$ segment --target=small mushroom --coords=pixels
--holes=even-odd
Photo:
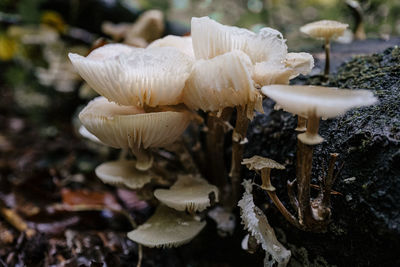
[[[165,37],[157,40],[156,40],[150,44],[149,44],[148,48],[159,47],[174,47],[189,56],[193,59],[195,58],[192,43],[192,37],[188,36],[181,36],[169,35]]]
[[[128,233],[128,238],[147,247],[177,247],[191,241],[205,226],[207,222],[201,222],[189,215],[183,212],[180,212],[160,204],[153,216],[142,225],[141,225],[136,229]]]
[[[330,41],[332,38],[339,37],[343,34],[349,25],[337,21],[329,20],[323,20],[310,23],[305,25],[300,28],[300,31],[314,38],[325,39],[325,51],[326,57],[324,74],[327,75],[329,74],[330,58]]]
[[[184,53],[173,47],[155,47],[146,49],[140,48],[135,48],[119,44],[109,44],[93,50],[86,58],[79,55],[70,53],[69,57],[75,68],[86,82],[97,92],[110,100],[122,105],[144,106],[147,105],[153,107],[163,105],[173,105],[181,103],[181,94],[185,84],[186,80],[189,76],[192,69],[192,59]]]
[[[135,168],[136,161],[132,160],[120,160],[114,161],[106,162],[96,167],[95,172],[96,174],[104,183],[116,185],[124,185],[132,189],[138,189],[143,187],[143,186],[151,181],[152,177],[149,172],[140,171]]]
[[[102,142],[107,145],[117,148],[130,148],[137,159],[136,167],[140,170],[146,170],[150,168],[152,164],[152,158],[147,149],[153,147],[162,147],[172,143],[181,135],[188,125],[190,121],[190,116],[189,112],[183,111],[179,112],[175,111],[169,111],[145,113],[143,109],[132,106],[120,106],[114,103],[108,101],[103,97],[97,97],[88,104],[79,114],[79,118],[84,126]]]
[[[212,201],[218,202],[218,189],[215,185],[210,185],[207,181],[200,177],[191,175],[180,175],[174,185],[169,189],[158,189],[154,191],[154,195],[159,201],[168,206],[179,211],[183,211],[187,210],[192,213],[198,211],[203,211],[208,207],[212,205]],[[210,201],[210,194],[214,196],[212,198]]]
[[[253,170],[260,171],[261,169],[262,184],[261,186],[264,190],[269,191],[275,191],[275,187],[271,185],[270,177],[271,169],[284,169],[286,168],[282,165],[271,159],[259,156],[258,157],[257,155],[250,158],[243,159],[242,164],[242,165],[246,165],[246,166],[249,170]]]
[[[278,85],[269,85],[262,88],[262,93],[272,99],[282,108],[286,111],[299,115],[308,119],[307,126],[307,131],[298,135],[299,140],[303,143],[309,145],[315,145],[321,143],[324,139],[318,134],[319,122],[320,117],[331,118],[344,114],[348,110],[352,108],[371,105],[378,102],[371,91],[363,90],[354,90],[333,88],[317,86],[300,86]]]

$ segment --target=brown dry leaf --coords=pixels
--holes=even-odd
[[[111,208],[117,210],[121,210],[121,206],[118,203],[116,199],[111,193],[105,192],[95,191],[91,191],[84,189],[73,190],[65,188],[61,190],[62,199],[62,203],[67,205],[74,206],[79,205],[79,206],[83,205],[90,206],[103,206]]]

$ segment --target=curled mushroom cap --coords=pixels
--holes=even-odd
[[[275,84],[288,84],[291,78],[298,75],[295,69],[289,67],[285,67],[282,63],[282,65],[272,64],[268,62],[262,62],[260,63],[256,63],[252,77],[257,87],[259,88],[266,85]]]
[[[206,223],[195,220],[192,216],[186,214],[167,207],[162,205],[160,205],[152,217],[145,223],[134,230],[128,233],[128,237],[132,240],[147,247],[177,247],[189,242],[205,227]]]
[[[85,126],[81,125],[79,128],[79,134],[84,137],[92,141],[93,142],[100,144],[103,144],[97,137],[87,130]]]
[[[184,111],[180,112],[173,111],[169,111],[145,113],[143,109],[131,106],[121,106],[111,102],[103,97],[97,97],[88,104],[79,114],[79,118],[84,126],[102,142],[107,145],[117,148],[130,148],[138,159],[136,167],[141,170],[146,170],[151,167],[152,162],[152,158],[142,150],[152,147],[162,147],[172,143],[181,135],[188,125],[190,121],[190,114]]]
[[[242,165],[246,165],[246,167],[250,170],[261,170],[266,168],[271,169],[285,169],[285,167],[277,162],[271,159],[265,157],[257,156],[257,155],[250,158],[243,159],[242,164]]]
[[[285,64],[286,66],[291,68],[295,70],[297,74],[301,74],[305,75],[309,73],[312,69],[314,66],[314,59],[311,54],[303,52],[299,52],[301,53],[289,53],[286,55]]]
[[[145,113],[143,109],[131,106],[121,106],[111,102],[103,97],[97,97],[88,104],[80,113],[79,117],[84,126],[104,143],[110,146],[118,148],[129,148],[141,146],[145,148],[154,147],[161,147],[174,142],[182,133],[186,128],[190,120],[190,115],[186,112],[181,112],[167,111],[161,112]]]
[[[194,59],[194,53],[192,43],[192,38],[193,37],[187,36],[182,37],[182,36],[169,35],[165,37],[157,40],[156,40],[149,45],[148,48],[157,47],[174,47]]]
[[[329,20],[320,20],[322,21],[318,21],[307,24],[300,28],[300,31],[312,37],[317,38],[332,39],[330,38],[341,36],[349,25],[347,24],[341,23],[337,21]]]
[[[300,86],[278,85],[270,85],[262,87],[262,93],[271,98],[282,108],[287,111],[301,116],[306,117],[311,113],[318,117],[332,118],[343,114],[348,110],[352,108],[371,105],[377,102],[377,101],[372,92],[365,90],[355,90],[332,88],[317,86]]]
[[[69,57],[75,68],[86,82],[96,91],[111,101],[124,105],[144,106],[173,105],[180,103],[182,90],[191,71],[192,65],[192,59],[188,56],[177,49],[172,47],[157,47],[145,49],[141,48],[134,48],[122,45],[107,45],[93,51],[86,57],[70,53]]]
[[[205,180],[199,177],[196,177],[192,175],[181,175],[172,187],[168,190],[164,189],[158,189],[154,191],[154,196],[160,201],[169,207],[173,208],[179,211],[183,211],[188,210],[192,212],[201,211],[205,210],[207,207],[211,206],[211,203],[209,195],[213,193],[214,195],[214,200],[218,202],[218,187],[211,185]]]
[[[226,107],[231,107],[240,105],[244,105],[251,101],[254,101],[257,96],[257,92],[253,85],[251,77],[252,69],[252,65],[248,56],[244,53],[240,51],[233,51],[208,60],[199,60],[194,64],[192,73],[187,81],[183,94],[184,103],[189,107],[193,109],[201,109],[205,111],[217,111]]]
[[[281,33],[271,28],[264,28],[257,34],[248,30],[231,26],[223,25],[207,17],[202,17],[200,18],[192,18],[191,25],[191,32],[193,40],[193,47],[195,55],[197,59],[209,59],[222,54],[235,50],[240,50],[246,53],[254,63],[265,61],[282,62],[285,58],[287,51],[287,47]]]
[[[118,161],[114,161],[106,162],[96,167],[95,172],[96,174],[104,183],[116,185],[124,185],[132,189],[136,189],[141,188],[146,184],[150,182],[153,177],[147,172],[137,170],[135,166],[137,161],[131,160],[120,160]]]

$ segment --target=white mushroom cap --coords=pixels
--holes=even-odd
[[[141,225],[136,229],[128,233],[128,238],[147,247],[177,247],[189,242],[205,227],[206,223],[195,220],[192,216],[188,215],[183,212],[180,212],[162,205],[160,205],[152,217],[142,225]]]
[[[130,47],[122,45],[107,45],[93,51],[86,57],[70,53],[69,57],[75,68],[86,82],[96,91],[111,101],[124,105],[144,106],[173,105],[180,103],[182,90],[191,71],[192,67],[192,59],[175,48],[169,47],[156,47],[147,49]]]
[[[272,64],[268,62],[255,63],[254,72],[252,77],[255,84],[259,87],[272,84],[288,84],[291,78],[298,74],[294,69],[286,67],[282,64],[283,65]]]
[[[174,47],[189,56],[193,59],[195,58],[192,43],[192,37],[188,36],[186,36],[182,37],[182,36],[169,35],[165,37],[157,40],[156,40],[150,44],[149,44],[148,48],[157,47]]]
[[[296,72],[296,77],[298,73],[299,74],[307,75],[311,71],[314,66],[314,59],[311,54],[303,52],[299,52],[301,53],[289,53],[286,55],[285,64],[286,66],[295,70]]]
[[[317,38],[326,38],[328,39],[341,36],[349,25],[347,24],[341,23],[337,21],[329,20],[320,20],[322,21],[318,21],[310,23],[305,25],[300,28],[300,31],[312,37]]]
[[[275,101],[280,107],[289,112],[305,117],[309,114],[313,113],[318,117],[332,118],[343,114],[348,110],[352,108],[371,105],[377,102],[377,100],[371,91],[363,90],[355,90],[332,88],[317,86],[300,86],[278,85],[270,85],[262,87],[262,93]]]
[[[251,101],[255,101],[257,96],[257,92],[253,85],[251,77],[252,69],[252,65],[248,56],[244,53],[240,51],[233,51],[208,60],[199,60],[194,64],[192,73],[187,81],[183,94],[184,103],[190,108],[195,109],[201,109],[205,111],[217,111],[226,107],[230,107],[244,105]]]
[[[207,17],[203,17],[199,18],[192,18],[191,25],[191,33],[193,41],[193,47],[195,55],[197,59],[209,59],[234,50],[240,50],[246,53],[254,63],[265,61],[276,62],[280,63],[284,60],[287,52],[287,47],[281,33],[278,31],[271,28],[264,28],[257,34],[248,30],[231,26],[225,26]]]
[[[146,113],[142,109],[131,106],[120,106],[107,100],[103,97],[97,97],[88,104],[79,114],[79,118],[85,127],[96,136],[104,143],[115,148],[129,148],[134,149],[140,147],[146,148],[153,147],[161,147],[172,143],[181,135],[188,125],[190,120],[190,114],[187,112],[178,112],[170,111]]]
[[[142,188],[143,186],[151,181],[152,177],[148,172],[140,171],[136,169],[136,161],[132,160],[120,160],[114,161],[106,162],[96,167],[95,172],[96,174],[104,183],[116,185],[124,185],[131,189],[135,189]]]
[[[180,175],[174,185],[169,188],[171,189],[158,189],[154,191],[154,196],[161,202],[169,207],[173,208],[179,211],[183,211],[187,210],[193,212],[206,210],[205,209],[211,205],[209,194],[214,193],[216,203],[218,200],[218,189],[215,185],[210,185],[207,181],[200,177],[196,177],[192,175]]]

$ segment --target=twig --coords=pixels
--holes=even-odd
[[[3,207],[0,206],[0,213],[7,222],[19,231],[25,233],[28,238],[32,237],[36,232],[34,229],[29,228],[27,224],[14,210]]]

